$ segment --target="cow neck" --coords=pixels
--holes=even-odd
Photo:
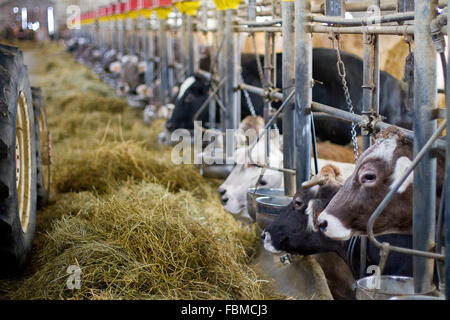
[[[327,244],[331,250],[339,255],[349,267],[355,279],[359,278],[359,266],[360,260],[359,262],[360,246],[360,237],[353,237],[348,240],[344,241],[338,240],[333,240],[325,236],[324,237],[329,240]]]

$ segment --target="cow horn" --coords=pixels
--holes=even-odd
[[[314,186],[319,185],[323,185],[327,183],[328,179],[326,179],[326,177],[319,175],[315,175],[308,181],[306,181],[302,183],[302,188],[304,189],[308,189],[313,187]]]

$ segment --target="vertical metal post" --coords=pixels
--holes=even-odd
[[[311,35],[308,29],[308,24],[310,21],[311,10],[310,5],[310,0],[295,0],[295,95],[295,120],[296,172],[296,184],[297,190],[301,190],[301,184],[310,178],[311,142],[311,120],[310,107],[312,100],[312,42]]]
[[[216,74],[217,66],[216,62],[214,61],[214,57],[215,57],[219,46],[217,32],[212,34],[212,39],[213,45],[211,49],[210,56],[211,57],[210,61],[210,65],[209,67],[211,74],[212,78]],[[216,124],[216,103],[213,98],[209,105],[209,128],[215,128]],[[207,18],[207,16],[208,10],[204,10],[204,13]]]
[[[363,34],[364,51],[363,70],[363,114],[369,115],[379,113],[379,79],[380,75],[379,62],[379,39],[378,35],[372,34]],[[366,273],[367,249],[367,237],[361,237],[360,260],[360,278],[364,277]],[[362,148],[363,152],[371,146],[371,134],[363,132],[363,144]],[[376,4],[379,9],[379,0],[378,0]]]
[[[225,67],[227,79],[225,86],[225,106],[227,107],[226,124],[226,129],[237,129],[240,121],[240,101],[241,93],[237,90],[238,80],[238,74],[240,71],[240,55],[238,41],[238,33],[233,32],[232,27],[233,23],[234,11],[229,9],[225,11],[225,57],[226,63]],[[233,141],[226,141],[225,147],[228,155],[233,155],[235,144],[235,137],[233,134]]]
[[[265,50],[264,55],[264,77],[262,85],[264,89],[269,90],[273,76],[273,67],[272,62],[273,64],[272,45],[272,34],[268,32],[265,32],[264,35]],[[264,108],[263,106],[264,114],[264,120],[266,124],[269,121],[270,117],[270,112],[271,102],[264,98]]]
[[[256,20],[256,0],[249,0],[248,3],[248,19],[251,20]]]
[[[436,15],[437,0],[415,0],[415,30],[414,34],[415,44],[414,85],[414,156],[418,153],[436,129],[437,121],[432,118],[432,111],[436,106],[436,96],[437,92],[436,79],[436,57],[430,32],[430,22]],[[436,160],[430,151],[425,156],[414,172],[413,211],[413,248],[417,250],[429,251],[434,245],[435,236],[436,182]],[[414,286],[417,293],[428,291],[432,285],[432,280],[434,260],[422,257],[414,256],[413,261]]]
[[[447,142],[446,151],[446,174],[447,176],[445,180],[446,184],[442,187],[445,188],[445,192],[446,201],[445,209],[445,244],[444,242],[445,250],[445,295],[447,300],[450,300],[450,204],[449,206],[450,196],[449,194],[450,190],[450,177],[449,179],[450,171],[450,135],[448,134],[450,131],[450,121],[448,121],[446,131],[447,129],[447,134],[446,138]],[[446,107],[447,113],[446,115],[447,119],[450,119],[450,86],[447,82],[446,91]],[[450,64],[447,60],[447,79],[450,79]],[[450,57],[450,46],[447,42],[447,56]],[[447,23],[447,34],[450,34],[450,23]]]
[[[172,97],[172,93],[175,82],[175,69],[174,64],[175,66],[174,55],[173,46],[174,44],[171,30],[168,30],[167,35],[167,49],[168,69],[168,81],[169,95],[171,99]],[[170,27],[168,24],[168,28],[170,29]]]
[[[283,99],[287,98],[294,88],[294,69],[295,69],[293,49],[294,37],[294,9],[295,5],[293,1],[282,1],[281,5],[282,13],[282,32],[283,38],[282,61],[282,77]],[[295,104],[292,102],[285,106],[283,113],[283,164],[284,168],[291,169],[295,169],[295,137],[294,124]],[[284,191],[287,196],[294,196],[296,188],[294,176],[284,171]]]
[[[187,54],[188,60],[188,75],[190,76],[194,74],[195,73],[194,50],[194,46],[193,29],[194,25],[193,24],[193,16],[189,15],[187,17],[187,46],[188,50]]]
[[[124,26],[123,19],[119,18],[120,19],[117,19],[118,40],[118,45],[119,51],[120,53],[125,54],[124,49]]]
[[[225,22],[224,11],[217,11],[217,25],[218,35],[221,42],[225,36],[224,28]],[[226,64],[225,59],[226,55],[223,47],[218,56],[218,70],[219,78],[222,79],[226,76],[225,69]],[[221,108],[220,113],[221,130],[225,133],[226,129],[226,114]],[[223,88],[218,91],[220,96],[224,101],[225,93],[225,88]]]
[[[148,88],[152,88],[153,72],[153,67],[154,65],[152,59],[150,58],[154,56],[153,51],[153,39],[152,32],[149,32],[150,26],[150,19],[142,17],[142,30],[144,49],[144,57],[146,65],[145,83]]]
[[[118,50],[117,39],[117,22],[116,20],[112,20],[110,21],[110,25],[112,40],[112,49]]]
[[[160,71],[161,78],[160,76],[161,84],[161,99],[164,105],[168,103],[169,92],[168,75],[169,77],[168,71],[168,67],[167,44],[167,19],[160,19],[159,32],[160,30],[159,37],[160,62],[161,66]]]

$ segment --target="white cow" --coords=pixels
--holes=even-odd
[[[251,163],[247,155],[247,148],[241,148],[236,151],[237,154],[236,159],[238,162],[222,185],[218,189],[219,194],[223,205],[226,210],[235,215],[248,216],[247,209],[247,189],[255,186],[261,173],[261,168]],[[266,169],[263,177],[260,183],[261,186],[273,188],[279,188],[283,187],[283,176],[282,172],[274,170]],[[279,137],[272,137],[270,147],[270,160],[269,162],[271,167],[282,167],[283,163],[283,155],[280,146]],[[333,164],[340,168],[343,179],[346,179],[354,172],[355,164],[332,161],[318,158],[318,165],[319,169],[328,164]],[[265,151],[264,147],[265,141],[260,141],[253,150],[252,154],[254,161],[259,164],[263,164]],[[313,158],[310,163],[313,165]]]

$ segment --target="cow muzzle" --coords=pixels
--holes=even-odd
[[[337,240],[346,240],[350,238],[352,234],[351,229],[345,227],[341,221],[336,217],[324,211],[319,215],[318,220],[318,229],[328,237]]]
[[[273,245],[270,233],[268,231],[264,230],[262,231],[261,237],[265,250],[269,251],[269,252],[277,254],[283,252],[281,251],[276,249]]]

